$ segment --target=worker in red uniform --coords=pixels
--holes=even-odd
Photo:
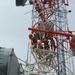
[[[44,43],[44,47],[47,51],[49,48],[48,40],[45,36],[45,38],[43,38],[42,43]]]
[[[50,36],[51,35],[46,35],[46,37],[49,41],[50,40],[51,49],[55,51],[56,46],[55,45],[55,41],[52,35]]]
[[[31,41],[32,46],[33,44],[33,48],[36,48],[37,40],[36,35],[34,33],[33,35],[31,34],[30,33],[29,38]]]
[[[55,43],[55,42],[53,38],[51,38],[51,49],[53,49],[53,47],[55,52]]]

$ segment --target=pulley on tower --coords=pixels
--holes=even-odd
[[[16,6],[24,6],[27,1],[28,0],[16,0]]]
[[[25,6],[25,3],[28,1],[26,0],[16,0],[16,6]],[[34,3],[34,1],[33,0],[29,0],[30,5],[33,5]]]
[[[30,5],[33,5],[34,3],[34,1],[33,0],[29,0]]]

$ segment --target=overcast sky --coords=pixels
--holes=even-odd
[[[33,9],[31,9],[31,6],[27,5],[29,6],[21,7],[16,7],[15,2],[15,0],[0,0],[0,46],[3,47],[10,48],[14,48],[15,50],[16,55],[24,60],[26,59],[26,55],[28,42],[28,33],[29,35],[28,27],[32,26],[31,25],[31,13],[30,13],[26,15],[24,15],[25,13]],[[68,19],[69,23],[68,21],[71,30],[75,30],[75,0],[69,0],[69,5],[68,9],[72,10],[72,12],[68,14]]]
[[[31,25],[31,13],[30,13],[26,15],[23,14],[31,10],[31,6],[21,7],[16,7],[15,2],[15,0],[0,0],[0,46],[3,47],[10,48],[14,48],[15,49],[15,53],[18,54],[16,55],[23,59],[25,59],[26,52],[27,48],[28,40],[28,33],[29,35],[28,27],[32,26]]]

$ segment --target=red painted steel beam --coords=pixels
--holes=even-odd
[[[68,37],[72,37],[74,35],[72,33],[68,33],[57,31],[45,30],[34,28],[28,28],[28,30],[30,30],[34,32],[38,32],[47,33],[51,35],[56,35],[54,34],[59,35],[60,35]]]

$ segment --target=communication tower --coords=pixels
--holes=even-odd
[[[30,30],[31,30],[31,34],[29,34],[29,38],[30,40],[27,59],[25,71],[25,75],[74,75],[74,69],[73,64],[74,66],[73,60],[73,56],[75,56],[75,54],[73,53],[75,53],[74,49],[75,47],[74,43],[75,43],[74,37],[75,37],[69,29],[68,23],[67,16],[68,13],[72,11],[70,9],[69,11],[65,8],[69,5],[68,0],[29,0],[30,6],[31,4],[33,8],[32,9],[32,27],[27,29]],[[18,5],[20,5],[24,6],[24,2],[23,4],[19,4],[18,2]]]

